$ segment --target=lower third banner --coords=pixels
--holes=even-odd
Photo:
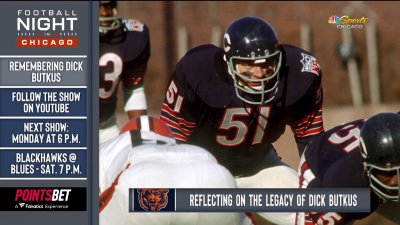
[[[323,188],[303,189],[184,189],[162,188],[131,188],[129,191],[129,211],[132,212],[302,212],[306,211],[311,212],[370,212],[370,190],[366,188],[340,189]]]

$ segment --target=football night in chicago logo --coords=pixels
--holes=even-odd
[[[22,9],[18,9],[16,12],[16,24],[17,36],[16,41],[17,47],[27,48],[28,47],[32,48],[33,47],[50,48],[59,47],[63,48],[78,47],[78,40],[76,30],[78,23],[78,15],[74,10],[40,9],[42,10]]]

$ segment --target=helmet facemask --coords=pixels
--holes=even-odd
[[[102,4],[103,7],[113,7],[112,10],[112,15],[106,16],[99,16],[99,31],[100,35],[104,35],[108,33],[109,31],[118,29],[122,26],[121,21],[121,17],[117,16],[117,9],[114,7],[106,4]]]
[[[269,102],[273,100],[278,90],[279,72],[281,66],[282,56],[281,51],[277,50],[271,54],[267,48],[264,52],[264,55],[259,56],[255,56],[255,53],[253,52],[250,57],[233,56],[226,60],[228,67],[228,71],[234,81],[235,91],[236,89],[236,95],[242,100],[250,104],[264,104]],[[240,73],[238,66],[238,61],[248,61],[255,65],[261,64],[273,61],[272,64],[272,73],[262,78],[252,78],[245,74]]]
[[[399,138],[400,118],[398,115],[390,113],[381,113],[379,114],[367,119],[361,130],[359,139],[360,141],[360,152],[363,159],[363,165],[369,179],[369,184],[374,193],[384,200],[398,202],[400,201],[400,159]],[[393,179],[396,179],[397,185],[393,183]]]
[[[364,162],[364,168],[367,172],[368,178],[369,176],[370,186],[377,195],[383,199],[389,201],[399,202],[400,200],[400,165],[396,166],[388,166],[388,168],[385,168],[377,166]],[[393,174],[391,173],[396,173],[398,184],[397,186],[391,186],[384,183],[380,180],[378,179],[376,175],[378,173],[388,173]]]

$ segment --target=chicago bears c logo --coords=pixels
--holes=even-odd
[[[168,200],[168,195],[169,189],[138,189],[137,191],[139,195],[139,203],[141,208],[147,211],[159,211],[167,206]]]

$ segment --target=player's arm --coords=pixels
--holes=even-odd
[[[195,92],[192,88],[188,81],[186,76],[182,68],[181,61],[176,67],[173,73],[167,88],[161,111],[161,120],[167,124],[171,130],[176,140],[186,142],[194,131],[200,114],[200,108],[201,102],[196,101],[197,97]]]
[[[321,225],[319,224],[328,225],[345,225],[352,221],[347,218],[345,214],[341,213],[331,212],[300,212],[296,214],[296,225]],[[323,180],[327,178],[321,178],[315,175],[313,171],[310,167],[309,163],[306,156],[307,148],[302,155],[300,159],[299,169],[298,169],[300,184],[300,188],[322,188],[327,186]]]
[[[323,132],[324,132],[322,110],[323,97],[323,93],[321,81],[321,73],[317,76],[313,74],[309,75],[315,77],[315,78],[312,84],[307,92],[301,99],[297,105],[295,111],[294,122],[290,125],[293,132],[298,148],[300,156],[307,144],[309,144],[312,139]]]
[[[144,76],[147,70],[147,64],[149,59],[150,53],[150,46],[146,48],[146,49],[139,58],[136,59],[135,62],[130,65],[127,71],[128,76],[125,77],[123,81],[124,106],[124,110],[127,112],[130,119],[147,113],[147,103],[146,96],[144,90]]]
[[[345,216],[339,213],[331,212],[297,212],[296,215],[296,225],[321,225],[319,224],[328,225],[344,225],[351,221],[345,219]],[[305,151],[300,159],[299,169],[298,169],[300,184],[300,188],[324,188],[324,181],[317,177],[309,166],[309,164],[306,159],[305,154],[306,150]]]
[[[147,66],[150,56],[150,42],[148,29],[145,25],[142,37],[143,37],[141,41],[145,42],[143,50],[135,60],[126,64],[125,73],[122,79],[123,86],[124,102],[124,109],[127,113],[129,118],[134,118],[140,115],[143,115],[147,113],[147,102],[145,93],[144,88],[144,77],[147,70]]]

